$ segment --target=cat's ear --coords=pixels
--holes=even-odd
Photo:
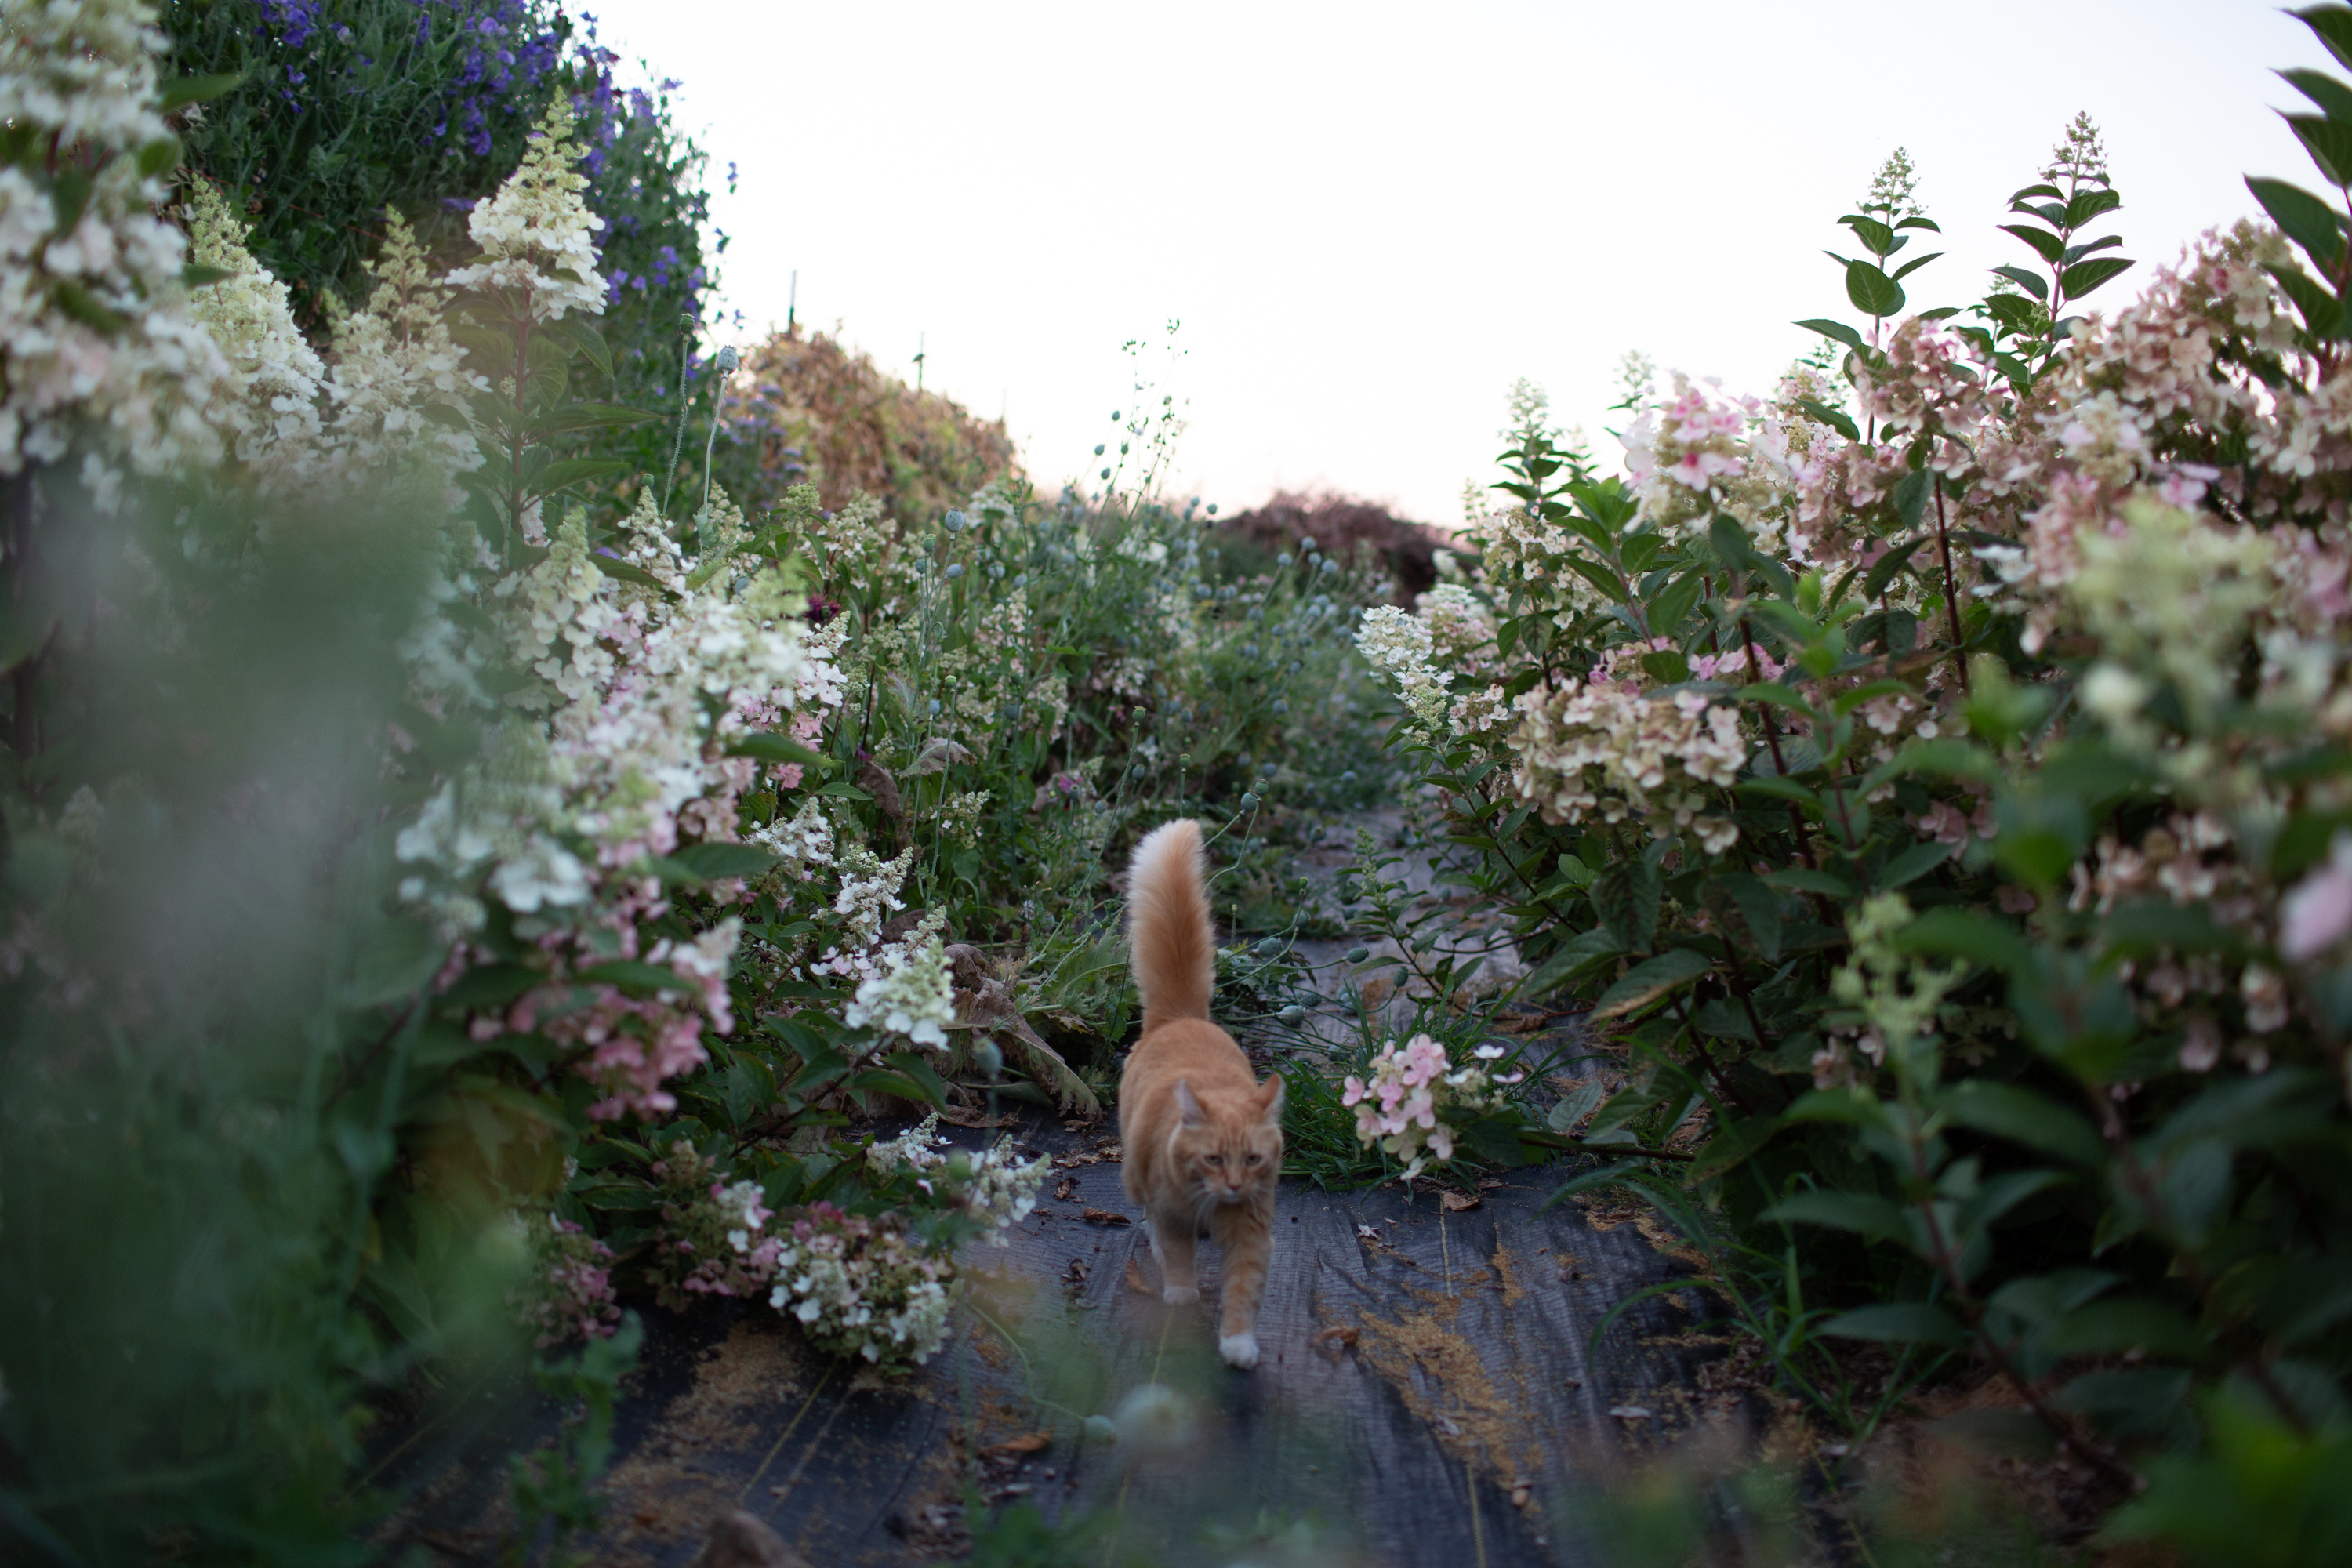
[[[1199,1127],[1206,1121],[1204,1110],[1189,1086],[1189,1081],[1180,1079],[1175,1088],[1175,1098],[1182,1124],[1188,1127]]]
[[[1279,1125],[1285,1103],[1286,1080],[1276,1073],[1258,1087],[1257,1095],[1263,1121],[1268,1124]]]

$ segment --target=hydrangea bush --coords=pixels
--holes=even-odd
[[[1580,998],[1603,1056],[1520,1142],[1476,1146],[1489,1163],[1572,1146],[1614,1156],[1578,1182],[1642,1187],[1717,1257],[1725,1295],[1843,1440],[1884,1414],[1830,1396],[1822,1336],[1901,1345],[1909,1377],[1959,1352],[2003,1385],[2019,1422],[2082,1459],[2117,1502],[2152,1454],[2193,1452],[2208,1420],[2264,1426],[2290,1447],[2336,1428],[2352,1367],[2352,1312],[2335,1285],[2352,1256],[2352,1079],[2342,1042],[2352,1023],[2352,808],[2344,363],[2346,215],[2285,181],[2248,182],[2271,220],[2210,233],[2108,314],[2082,302],[2133,265],[2101,231],[2118,206],[2094,126],[2078,120],[2012,206],[2024,255],[1973,305],[1914,310],[1918,261],[1895,258],[1937,228],[1894,178],[1842,222],[1860,253],[1837,258],[1858,321],[1801,322],[1829,344],[1760,398],[1681,378],[1631,397],[1617,477],[1524,400],[1467,582],[1361,620],[1358,640],[1401,704],[1393,741],[1444,797],[1457,866],[1510,917],[1533,969],[1518,994]],[[1439,1061],[1415,1043],[1344,1087],[1363,1135],[1414,1166],[1445,1156]],[[2322,112],[2288,117],[2335,190],[2348,90],[2323,73],[2288,72]],[[2352,61],[2352,10],[2301,14],[2337,58]],[[2125,1510],[2115,1531],[2170,1528],[2145,1503]]]

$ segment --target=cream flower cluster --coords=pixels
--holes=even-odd
[[[955,1266],[910,1240],[894,1219],[867,1220],[819,1202],[795,1221],[777,1257],[775,1281],[768,1300],[773,1309],[796,1320],[821,1347],[877,1364],[925,1363],[944,1342]]]
[[[1364,610],[1354,642],[1365,658],[1397,686],[1415,721],[1429,733],[1443,733],[1448,705],[1446,677],[1433,662],[1433,640],[1429,622],[1393,605],[1378,605]]]
[[[1450,1161],[1454,1152],[1454,1121],[1472,1120],[1499,1109],[1506,1103],[1505,1088],[1520,1080],[1521,1075],[1496,1076],[1488,1064],[1503,1056],[1502,1047],[1482,1046],[1475,1053],[1480,1060],[1454,1069],[1444,1047],[1427,1034],[1415,1034],[1402,1046],[1386,1046],[1370,1062],[1369,1078],[1348,1075],[1342,1084],[1342,1104],[1354,1109],[1360,1142],[1407,1162],[1402,1176],[1410,1182],[1433,1161]]]
[[[0,168],[0,474],[61,461],[80,446],[83,476],[101,505],[113,505],[124,466],[143,476],[171,473],[217,460],[223,442],[204,412],[231,373],[224,356],[189,311],[184,237],[155,213],[167,195],[158,172],[169,164],[170,133],[156,109],[156,61],[163,41],[145,0],[5,0],[0,6],[0,117],[34,162]],[[87,171],[78,203],[48,168]]]
[[[1738,840],[1738,827],[1729,819],[1706,814],[1720,792],[1728,788],[1753,749],[1741,730],[1738,710],[1696,689],[1653,697],[1636,658],[1646,648],[1614,649],[1589,678],[1532,687],[1516,701],[1520,720],[1508,742],[1518,762],[1514,777],[1518,795],[1554,825],[1581,822],[1591,816],[1611,824],[1638,817],[1661,835],[1673,827],[1694,831],[1708,853],[1721,853]]]
[[[604,308],[606,288],[597,270],[593,232],[604,226],[603,219],[589,212],[582,195],[589,182],[575,168],[582,152],[573,139],[573,122],[568,95],[558,92],[530,137],[522,163],[489,200],[477,205],[468,217],[469,233],[483,253],[476,262],[447,275],[452,286],[501,291],[520,300],[530,320],[554,321],[573,310],[600,315]]]
[[[943,948],[935,935],[915,943],[886,945],[881,951],[877,973],[861,982],[843,1018],[851,1028],[872,1028],[936,1050],[947,1047],[945,1026],[955,1022],[952,978]]]
[[[184,191],[194,262],[227,275],[194,293],[190,310],[223,348],[232,373],[219,384],[205,415],[234,442],[234,453],[268,484],[283,488],[306,476],[318,460],[322,425],[318,409],[326,367],[293,321],[287,286],[253,258],[246,246],[249,228],[233,216],[211,183],[198,176]]]
[[[1729,510],[1748,523],[1762,549],[1778,546],[1778,500],[1790,475],[1782,427],[1754,398],[1727,398],[1711,383],[1696,384],[1677,374],[1672,398],[1643,410],[1624,437],[1627,472],[1642,501],[1644,519],[1667,537],[1677,539],[1703,531],[1717,510]]]
[[[984,1239],[994,1247],[1009,1246],[1007,1231],[1034,1210],[1039,1193],[1052,1163],[1042,1156],[1022,1161],[1005,1142],[992,1145],[974,1163],[961,1194],[964,1214],[988,1226]]]

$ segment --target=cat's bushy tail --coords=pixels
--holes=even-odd
[[[1199,823],[1181,818],[1156,828],[1139,844],[1131,861],[1128,895],[1131,970],[1142,999],[1145,1033],[1174,1018],[1208,1018],[1214,984],[1215,955],[1213,928],[1203,879],[1203,844]]]

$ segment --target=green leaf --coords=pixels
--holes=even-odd
[[[1821,796],[1817,791],[1793,779],[1771,774],[1760,774],[1738,782],[1736,787],[1744,795],[1787,800],[1818,814],[1822,808]]]
[[[608,377],[614,373],[610,347],[598,329],[585,318],[571,317],[555,322],[541,324],[540,331],[560,336],[569,341],[574,348],[586,354],[602,374]]]
[[[1984,300],[1985,309],[2002,331],[2014,334],[2026,334],[2037,331],[2042,323],[2042,310],[2037,302],[2014,294],[1993,293]]]
[[[1958,847],[1933,841],[1916,844],[1889,859],[1875,879],[1880,890],[1898,889],[1947,862]]]
[[[1961,1205],[1954,1226],[1964,1235],[1989,1226],[2023,1200],[2070,1180],[2063,1173],[2045,1170],[2029,1170],[2004,1173],[1985,1181],[1974,1194]]]
[[[2118,905],[2099,920],[2099,931],[2105,945],[2114,953],[2150,956],[2167,947],[2184,953],[2235,951],[2243,940],[2214,921],[2205,905],[2179,906],[2166,899],[2152,899]]]
[[[438,1005],[458,1011],[504,1007],[546,980],[546,976],[521,964],[498,963],[471,969],[460,976],[436,999]]]
[[[1899,952],[1926,955],[1958,957],[1990,969],[2015,974],[2032,973],[2035,963],[2032,947],[2016,927],[1988,915],[1950,908],[1927,910],[1892,936],[1892,945]]]
[[[2059,279],[2069,302],[2081,299],[2135,265],[2135,260],[2118,258],[2101,258],[2079,262],[2065,268]]]
[[[1630,601],[1631,595],[1624,582],[1612,568],[1601,563],[1591,560],[1580,553],[1571,552],[1565,557],[1568,565],[1592,584],[1612,603],[1623,604]]]
[[[57,279],[49,284],[51,299],[66,315],[109,337],[121,331],[125,323],[124,318],[95,297],[79,282],[70,279]]]
[[[405,916],[386,920],[372,933],[358,956],[344,1000],[352,1006],[373,1006],[412,995],[430,982],[448,952],[448,947],[426,922]]]
[[[2263,269],[2273,279],[2302,315],[2307,333],[2315,340],[2324,340],[2342,335],[2344,318],[2341,303],[2326,287],[2305,273],[2300,266],[2267,266]]]
[[[244,72],[183,77],[160,85],[155,106],[159,111],[167,113],[186,105],[208,101],[232,90],[244,79]]]
[[[1595,1019],[1613,1017],[1639,1009],[1711,969],[1711,963],[1704,954],[1680,948],[1637,965],[1601,995],[1590,1016]]]
[[[1895,247],[1895,237],[1893,229],[1884,223],[1862,215],[1849,214],[1837,221],[1849,227],[1866,248],[1881,258],[1888,255]]]
[[[1895,270],[1891,277],[1897,282],[1945,254],[1939,252],[1916,258]]]
[[[2150,1300],[2124,1299],[2095,1301],[2063,1316],[2050,1327],[2048,1342],[2052,1350],[2069,1355],[2120,1354],[2135,1352],[2167,1359],[2193,1361],[2201,1358],[2206,1347],[2204,1338],[2190,1320],[2176,1309]]]
[[[189,262],[182,268],[182,281],[184,286],[193,289],[206,287],[236,275],[227,269]]]
[[[2296,88],[2328,117],[2352,121],[2352,88],[2321,71],[2304,69],[2285,69],[2274,73]]]
[[[1841,410],[1810,398],[1798,398],[1797,406],[1813,418],[1833,429],[1849,441],[1858,441],[1862,438],[1860,429],[1851,416]]]
[[[2273,179],[2248,177],[2244,184],[2280,229],[2305,249],[2324,270],[2334,268],[2341,258],[2344,246],[2343,220],[2323,198],[2286,182]]]
[[[2108,236],[2093,240],[2070,246],[2065,250],[2063,259],[2063,265],[2071,267],[2083,258],[2102,250],[2119,247],[2123,242],[2119,236]]]
[[[1996,274],[2008,279],[2027,290],[2037,300],[2046,302],[2049,295],[2049,281],[2040,275],[2015,266],[2004,265],[1990,269]]]
[[[655,413],[616,405],[581,403],[562,405],[525,426],[525,434],[534,439],[551,435],[594,429],[623,427],[653,420],[660,416]]]
[[[2352,123],[2340,122],[2319,115],[2286,114],[2282,115],[2329,184],[2343,186],[2352,183]]]
[[[1735,924],[1749,944],[1769,963],[1778,963],[1780,954],[1781,925],[1777,898],[1762,879],[1747,873],[1723,873],[1709,878],[1702,887],[1702,897],[1711,910],[1728,909],[1726,925]]]
[[[1588,894],[1600,919],[1626,952],[1646,952],[1654,939],[1664,885],[1658,869],[1641,858],[1618,860],[1601,871]]]
[[[1690,679],[1690,669],[1687,658],[1680,650],[1672,648],[1642,655],[1639,661],[1643,670],[1661,685],[1676,685]]]
[[[781,863],[779,857],[765,849],[747,844],[705,843],[682,847],[668,858],[705,881],[756,876]]]
[[[1919,518],[1927,514],[1927,488],[1934,476],[1926,468],[1896,479],[1892,500],[1895,508],[1895,517],[1899,517],[1906,530],[1919,528]]]
[[[1941,1307],[1924,1302],[1905,1302],[1868,1306],[1839,1315],[1822,1324],[1820,1331],[1830,1336],[1878,1341],[1956,1345],[1965,1342],[1966,1332],[1960,1323]]]
[[[1703,574],[1696,571],[1687,571],[1654,597],[1648,608],[1646,618],[1654,636],[1672,636],[1696,605],[1706,585]],[[1668,679],[1668,684],[1688,679],[1686,665],[1685,674]]]
[[[1856,259],[1846,263],[1846,286],[1849,298],[1857,309],[1878,318],[1893,317],[1900,312],[1906,300],[1902,288],[1876,266]]]
[[[2079,231],[2097,217],[2119,209],[2122,205],[2120,195],[2110,187],[2099,187],[2080,191],[2067,205],[2065,228],[2070,232]]]
[[[725,753],[731,756],[751,757],[769,763],[795,763],[829,772],[835,765],[835,760],[786,735],[762,731],[753,731],[732,737]]]
[[[1878,600],[1895,574],[1903,569],[1916,553],[1931,541],[1923,536],[1886,552],[1871,567],[1864,580],[1864,595],[1865,600]],[[1906,481],[1920,476],[1908,476]]]
[[[2287,13],[2305,22],[2339,64],[2352,68],[2352,11],[2340,5],[2322,5]]]
[[[578,971],[573,979],[582,984],[614,985],[632,995],[642,996],[663,991],[686,993],[695,989],[690,984],[671,971],[639,960],[615,960]]]
[[[1624,950],[1623,944],[1609,930],[1597,929],[1580,933],[1548,957],[1516,985],[1513,995],[1530,1000],[1540,999],[1559,987],[1579,979]]]
[[[2099,1134],[2079,1112],[2031,1090],[1982,1079],[1968,1079],[1939,1093],[1934,1107],[1954,1122],[2016,1142],[2087,1168],[2102,1168],[2108,1152]]]
[[[1859,353],[1867,352],[1864,341],[1856,330],[1843,323],[1824,319],[1810,319],[1793,323],[1837,342]]]
[[[643,569],[625,561],[592,552],[587,559],[603,574],[618,580],[662,590],[664,586],[659,580]]]
[[[633,465],[622,459],[573,458],[559,459],[549,463],[530,479],[527,489],[534,497],[542,497],[573,484],[630,470]]]
[[[1842,1088],[1809,1090],[1782,1114],[1790,1123],[1822,1122],[1880,1129],[1888,1127],[1889,1109],[1859,1084]]]
[[[2024,241],[2046,262],[2053,266],[2057,265],[2065,247],[2060,237],[2038,226],[2028,225],[1998,225],[2001,232],[2006,232]]]
[[[1904,1233],[1902,1211],[1895,1202],[1879,1195],[1828,1189],[1817,1189],[1793,1194],[1764,1210],[1762,1219],[1796,1223],[1848,1230],[1879,1240],[1899,1240]]]
[[[54,180],[50,191],[56,230],[59,235],[70,231],[79,221],[94,187],[92,178],[81,170],[68,166],[59,171]]]
[[[1807,868],[1787,868],[1766,874],[1763,879],[1769,886],[1784,890],[1806,894],[1819,894],[1839,901],[1852,900],[1859,898],[1861,890],[1849,881],[1830,872]]]

